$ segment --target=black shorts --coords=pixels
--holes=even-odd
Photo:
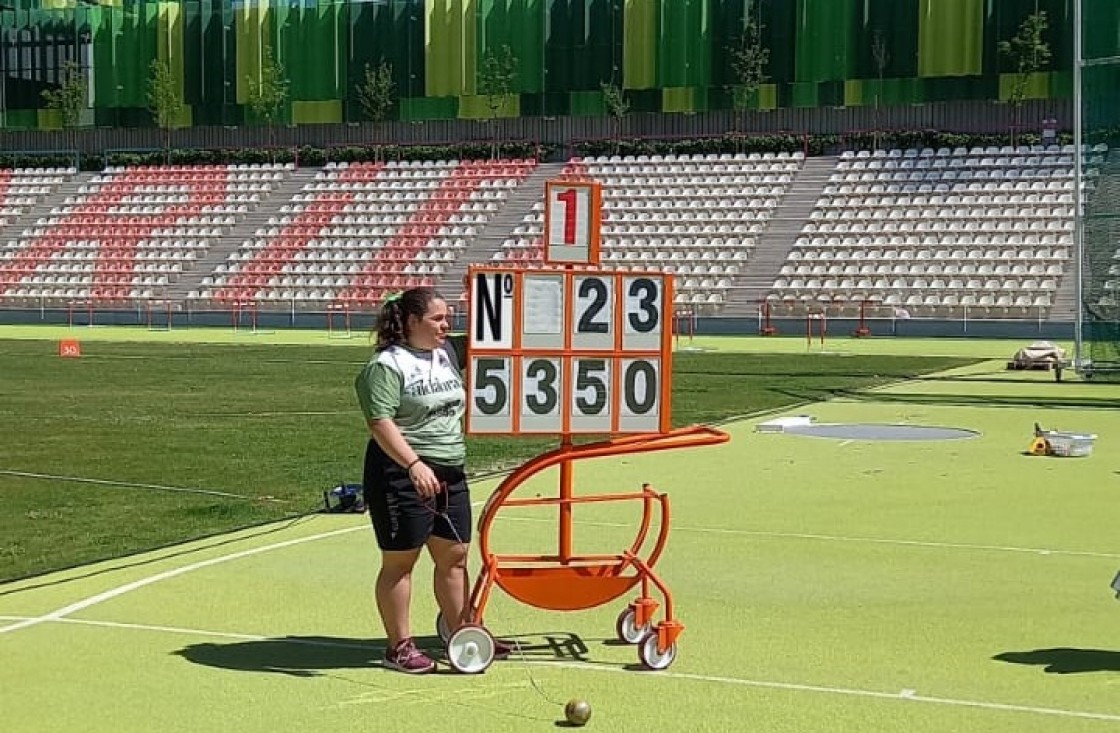
[[[424,500],[415,489],[406,470],[386,455],[372,439],[367,447],[363,480],[364,497],[380,550],[405,551],[422,547],[433,536],[457,542],[470,543],[472,524],[470,495],[463,467],[441,465],[430,461],[425,461],[445,485],[444,489],[433,497]]]

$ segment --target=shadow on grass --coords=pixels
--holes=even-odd
[[[353,669],[380,667],[386,646],[385,639],[366,639],[320,636],[287,636],[226,643],[199,643],[190,645],[172,653],[196,664],[231,670],[274,673],[300,677],[318,677],[326,670]],[[580,662],[587,661],[588,645],[577,635],[567,632],[548,632],[502,638],[516,643],[519,649],[511,655],[510,660]],[[444,643],[438,636],[415,637],[416,646],[434,658],[445,661]]]
[[[1120,651],[1073,648],[1048,648],[1017,652],[1004,652],[994,656],[993,660],[1014,664],[1038,666],[1044,667],[1044,672],[1051,674],[1075,674],[1097,672],[1120,672]]]
[[[318,676],[319,671],[330,669],[352,669],[379,666],[385,649],[385,641],[339,637],[315,636],[287,636],[229,643],[199,643],[190,645],[173,653],[196,664],[232,670],[276,673],[302,677]],[[416,638],[417,644],[424,648],[439,642],[438,638]]]
[[[366,699],[383,693],[386,703],[398,699],[401,693],[395,684],[379,684],[375,678],[346,676],[345,671],[380,668],[386,644],[386,640],[320,636],[288,636],[230,643],[202,643],[190,645],[172,653],[196,664],[231,670],[274,673],[296,678],[328,678],[341,681],[366,690],[358,699]],[[584,661],[588,648],[582,638],[567,632],[502,637],[517,642],[520,648],[509,660],[498,664],[551,661],[559,662]],[[557,727],[568,727],[567,720],[509,711],[500,706],[479,702],[494,694],[484,685],[472,684],[470,688],[432,693],[432,699],[440,704],[520,719],[552,723]],[[415,637],[416,645],[435,658],[444,659],[444,644],[437,636]],[[551,706],[563,704],[546,697],[530,674],[529,683]],[[438,668],[436,674],[457,675],[446,663]],[[524,687],[517,686],[514,694],[524,694]]]

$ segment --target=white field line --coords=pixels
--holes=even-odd
[[[0,635],[37,625],[46,621],[58,620],[98,604],[121,596],[135,590],[198,570],[247,557],[361,530],[368,530],[368,524],[355,527],[351,527],[289,540],[216,557],[169,570],[116,587],[78,601],[38,617],[29,618],[0,628]]]
[[[803,533],[675,526],[670,531],[700,534],[712,534],[780,539],[796,539],[829,542],[861,543],[930,548],[1027,554],[1084,557],[1111,559],[1120,559],[1120,553],[1115,553],[992,545],[881,538]],[[596,521],[576,520],[574,524],[589,526],[620,528],[632,528],[632,524]],[[503,516],[500,521],[527,522],[555,522],[555,519],[535,517],[519,517]]]
[[[56,620],[143,587],[200,569],[251,556],[308,542],[366,529],[366,525],[362,525],[249,549],[176,568],[111,589],[75,602],[39,617],[26,619],[0,628],[0,635],[48,621]],[[1075,556],[1118,559],[1120,554],[1005,546],[884,539],[798,533],[760,532],[762,531],[683,527],[675,530],[694,533],[730,535],[837,542],[865,543],[943,549],[992,551],[1044,555]],[[586,526],[629,527],[621,523],[597,522],[578,522]],[[511,521],[544,522],[553,521],[545,518],[505,517]],[[475,501],[475,507],[485,502]]]
[[[193,629],[180,627],[65,618],[53,619],[57,623],[120,629],[151,631],[175,634],[225,638],[244,641],[279,641],[274,638],[261,635]],[[383,649],[381,645],[356,644],[323,640],[310,640],[294,638],[282,638],[281,642],[321,647],[357,649]],[[34,619],[32,617],[0,616],[0,620],[11,621],[24,621]]]
[[[151,354],[130,355],[120,354],[85,354],[81,357],[88,360],[135,360],[146,361],[169,360],[184,360],[192,357],[174,355],[170,356]],[[366,361],[333,360],[321,359],[263,359],[262,363],[281,364],[358,366],[366,365]],[[228,342],[216,343],[194,342],[194,345],[211,345],[228,346],[233,344]],[[300,345],[316,346],[322,344],[295,344]]]
[[[82,477],[47,474],[4,469],[0,469],[0,476],[8,476],[65,482],[83,483],[114,487],[132,488],[197,494],[240,499],[253,499],[249,496],[213,490],[128,482]]]
[[[1120,722],[1120,715],[1066,709],[919,695],[914,688],[904,688],[897,692],[891,692],[819,685],[663,671],[636,675],[627,669],[573,662],[530,661],[522,659],[523,663],[544,668],[562,668],[585,672],[624,673],[640,680],[659,679],[681,680],[793,692],[810,693],[969,708],[982,710],[1102,721],[1113,723]],[[164,626],[77,619],[53,618],[54,622],[76,625],[249,641],[263,641],[325,647],[373,650],[381,648],[371,645],[272,637],[258,635]],[[35,618],[8,616],[0,616],[0,620],[25,622],[41,620]],[[370,667],[380,666],[376,661],[371,660]]]
[[[666,672],[650,673],[647,677],[666,677],[672,679],[697,681],[778,690],[861,697],[908,702],[913,702],[996,711],[1000,711],[1105,721],[1113,723],[1120,722],[1120,715],[1041,707],[918,695],[913,689],[904,689],[897,693],[762,680],[754,680],[721,676]],[[542,666],[551,665],[574,669],[634,674],[628,670],[615,667],[594,666],[575,663],[534,662]]]
[[[284,541],[216,557],[165,571],[103,592],[78,601],[38,617],[26,618],[12,624],[0,628],[0,635],[37,625],[47,621],[56,621],[100,603],[113,599],[137,589],[198,570],[275,550],[363,530],[370,531],[368,522],[361,525]],[[477,501],[471,504],[476,507],[481,505],[485,502]]]

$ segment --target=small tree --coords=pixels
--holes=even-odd
[[[288,83],[283,66],[274,57],[270,47],[266,44],[263,48],[259,80],[249,79],[249,92],[247,102],[250,109],[258,120],[264,120],[269,129],[269,143],[274,145],[274,124],[288,98]]]
[[[363,80],[356,89],[359,103],[367,119],[376,122],[383,121],[392,107],[394,100],[394,85],[392,77],[392,66],[383,60],[375,69],[366,64]]]
[[[875,120],[874,147],[878,150],[881,132],[880,108],[886,68],[890,60],[889,51],[881,29],[876,29],[873,33],[871,45],[872,56],[876,67],[878,79],[878,86],[876,90],[874,104]]]
[[[1021,124],[1021,109],[1026,98],[1031,76],[1047,67],[1052,55],[1050,47],[1044,38],[1044,34],[1048,27],[1047,13],[1041,10],[1027,16],[1014,36],[1009,40],[998,42],[998,52],[1011,62],[1015,76],[1008,100],[1013,109],[1014,125],[1017,129]],[[1015,145],[1015,130],[1012,129],[1012,145]]]
[[[601,83],[601,87],[606,111],[611,120],[612,134],[616,154],[617,154],[621,138],[623,122],[630,110],[630,102],[626,99],[624,91],[613,80]]]
[[[67,128],[74,127],[79,123],[82,112],[87,106],[87,78],[75,62],[67,61],[62,68],[62,79],[59,87],[43,90],[42,97],[47,109],[56,110],[60,113],[63,126]]]
[[[730,49],[731,67],[735,84],[731,87],[733,108],[738,115],[740,131],[745,132],[747,110],[756,102],[759,89],[768,79],[765,71],[769,62],[770,52],[762,43],[762,24],[749,17],[742,33]]]
[[[147,98],[149,108],[156,123],[164,132],[164,146],[168,156],[170,152],[172,131],[179,126],[184,106],[178,83],[167,61],[157,59],[152,62],[148,81]]]
[[[490,111],[490,121],[496,120],[498,114],[516,88],[519,61],[507,44],[487,52],[483,59],[479,73],[478,84],[478,92],[486,98],[487,106]],[[494,159],[498,156],[496,130],[492,134],[491,154]]]

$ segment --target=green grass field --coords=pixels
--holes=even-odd
[[[353,378],[370,353],[367,345],[236,345],[97,342],[85,343],[81,359],[59,359],[52,341],[0,341],[0,434],[12,436],[0,456],[0,487],[6,500],[0,514],[0,581],[66,567],[308,511],[322,505],[322,492],[340,483],[359,483],[366,430],[354,399]],[[680,354],[676,360],[673,414],[676,425],[707,423],[806,402],[962,364],[959,357],[775,355],[712,352]],[[509,467],[555,445],[555,440],[472,437],[469,447],[472,472],[483,474]]]
[[[1120,725],[1120,608],[1108,586],[1120,563],[1113,506],[1120,476],[1113,442],[1120,433],[1120,387],[1003,369],[1018,343],[839,339],[810,354],[799,339],[696,339],[709,353],[678,353],[674,422],[721,420],[732,441],[718,447],[589,461],[575,469],[579,494],[631,489],[648,480],[672,497],[670,545],[656,569],[671,590],[684,631],[677,661],[664,673],[639,672],[634,648],[614,639],[614,619],[628,598],[568,615],[526,607],[498,591],[487,608],[486,625],[525,644],[525,654],[474,677],[449,674],[417,679],[379,669],[383,643],[369,597],[378,562],[366,517],[304,514],[325,487],[357,478],[363,431],[348,385],[368,349],[364,341],[328,342],[322,333],[274,334],[299,344],[182,345],[118,329],[77,330],[86,356],[73,362],[54,357],[54,342],[0,331],[0,424],[6,438],[1,469],[238,493],[249,499],[1,475],[0,543],[19,533],[23,549],[3,561],[7,582],[0,586],[0,697],[5,731],[336,731],[363,731],[378,725],[463,731],[543,731],[563,727],[560,705],[570,697],[587,698],[595,709],[588,729],[641,733],[657,730],[865,733],[869,731],[1037,733],[1105,731]],[[821,439],[756,433],[757,422],[770,414],[810,414],[819,422],[936,425],[977,431],[971,440],[900,443]],[[577,552],[617,552],[634,538],[636,506],[595,503],[576,512]],[[540,551],[555,546],[557,517],[545,509],[501,510],[491,539],[503,550]],[[1092,457],[1071,459],[1024,456],[1035,425],[1098,435]],[[510,463],[538,448],[526,441],[472,442],[475,469]],[[426,565],[414,599],[414,632],[435,651]],[[557,474],[550,470],[524,486],[525,495],[555,493]],[[474,499],[484,500],[501,477],[477,477]],[[140,552],[172,541],[171,532],[205,538]]]

